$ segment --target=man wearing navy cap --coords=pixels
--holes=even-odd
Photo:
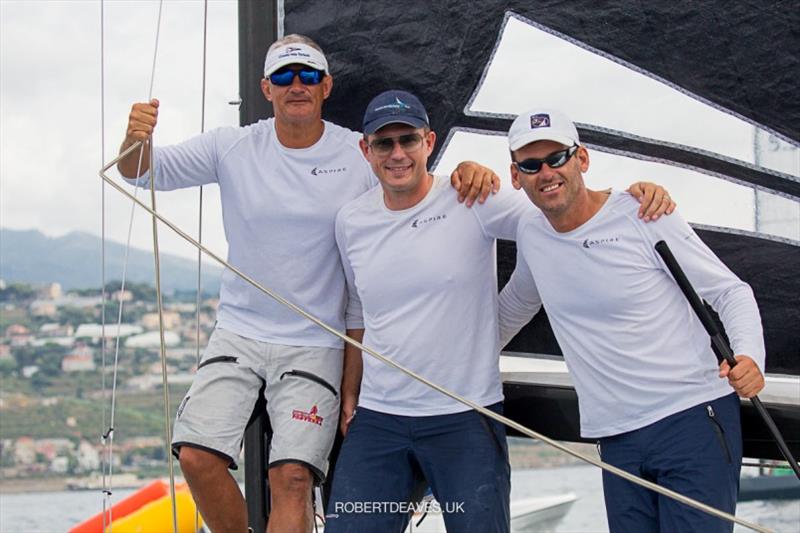
[[[351,328],[362,327],[363,343],[437,384],[495,412],[501,413],[503,396],[499,367],[499,343],[494,249],[496,238],[514,239],[517,221],[534,207],[508,187],[502,188],[489,202],[460,210],[446,178],[428,173],[427,162],[436,142],[424,105],[413,95],[404,91],[387,91],[372,99],[366,110],[360,147],[381,184],[345,205],[336,216],[335,234],[350,294],[346,320]],[[372,357],[366,357],[347,346],[342,387],[342,429],[346,436],[336,469],[332,494],[326,513],[326,532],[402,531],[408,520],[408,502],[417,477],[424,477],[440,505],[448,531],[484,533],[509,530],[510,471],[504,427]]]
[[[321,119],[323,103],[331,93],[333,80],[325,55],[314,41],[301,35],[289,35],[271,45],[265,59],[262,93],[273,103],[274,117],[245,127],[218,128],[176,145],[153,148],[155,188],[165,190],[216,183],[219,187],[230,262],[256,280],[289,299],[338,330],[345,330],[345,281],[332,231],[337,209],[377,183],[357,144],[361,135]],[[172,445],[202,516],[212,531],[246,531],[245,501],[229,469],[236,469],[244,430],[263,384],[273,434],[269,455],[269,479],[272,498],[269,531],[310,531],[312,527],[311,486],[325,479],[330,451],[338,423],[343,351],[342,341],[286,308],[227,271],[222,278],[216,328],[212,334],[191,387],[178,408]],[[149,135],[156,126],[159,102],[134,104],[121,151],[138,141],[146,142],[142,159],[137,152],[119,162],[119,172],[131,182],[149,188]],[[462,164],[452,178],[468,205],[491,190],[493,173],[477,164]]]

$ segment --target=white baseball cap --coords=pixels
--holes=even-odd
[[[264,74],[265,78],[279,69],[287,65],[294,64],[299,64],[306,65],[329,74],[328,65],[327,61],[323,53],[316,49],[304,43],[287,43],[268,52],[265,59]]]
[[[559,111],[555,110],[537,108],[521,114],[513,121],[508,133],[509,146],[512,151],[519,149],[531,143],[542,140],[548,140],[560,143],[566,146],[579,145],[579,136],[574,124],[568,117]]]

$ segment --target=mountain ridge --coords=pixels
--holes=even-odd
[[[0,227],[0,278],[7,283],[43,284],[57,281],[65,290],[99,287],[101,283],[101,237],[82,231],[74,231],[59,237],[49,237],[34,229],[20,230]],[[161,252],[160,257],[162,291],[167,292],[178,291],[195,291],[197,284],[197,264],[192,260]],[[154,264],[152,252],[131,247],[128,260],[127,279],[134,282],[154,285]],[[121,279],[125,253],[125,245],[118,242],[106,240],[106,281]],[[222,269],[204,263],[202,269],[202,288],[204,292],[218,293]]]

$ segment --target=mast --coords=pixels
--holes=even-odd
[[[251,0],[238,0],[239,42],[239,69],[240,125],[244,126],[273,115],[272,105],[264,98],[260,88],[260,82],[263,77],[263,65],[265,54],[270,44],[276,40],[278,32],[277,25],[277,9],[276,0],[267,0],[255,2]],[[272,433],[268,423],[262,387],[252,415],[244,436],[245,493],[248,517],[248,526],[255,532],[265,532],[269,511],[269,501],[267,467],[268,442]]]
[[[263,77],[264,58],[268,47],[278,38],[277,17],[277,0],[267,0],[255,2],[248,0],[238,0],[239,42],[239,92],[241,100],[240,107],[240,125],[244,126],[255,122],[261,119],[273,116],[272,106],[264,97],[260,88],[260,82]]]

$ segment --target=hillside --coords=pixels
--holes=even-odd
[[[14,230],[0,227],[0,278],[7,283],[23,283],[36,284],[58,282],[65,289],[99,287],[101,276],[101,238],[82,232],[73,232],[58,238],[48,237],[36,230]],[[196,290],[197,264],[190,260],[161,252],[161,282],[163,290],[168,293],[175,290],[188,291]],[[154,274],[152,251],[131,248],[127,271],[129,281],[153,284]],[[125,245],[117,242],[106,241],[106,280],[119,279],[123,268]],[[203,291],[218,293],[221,268],[203,263]]]

